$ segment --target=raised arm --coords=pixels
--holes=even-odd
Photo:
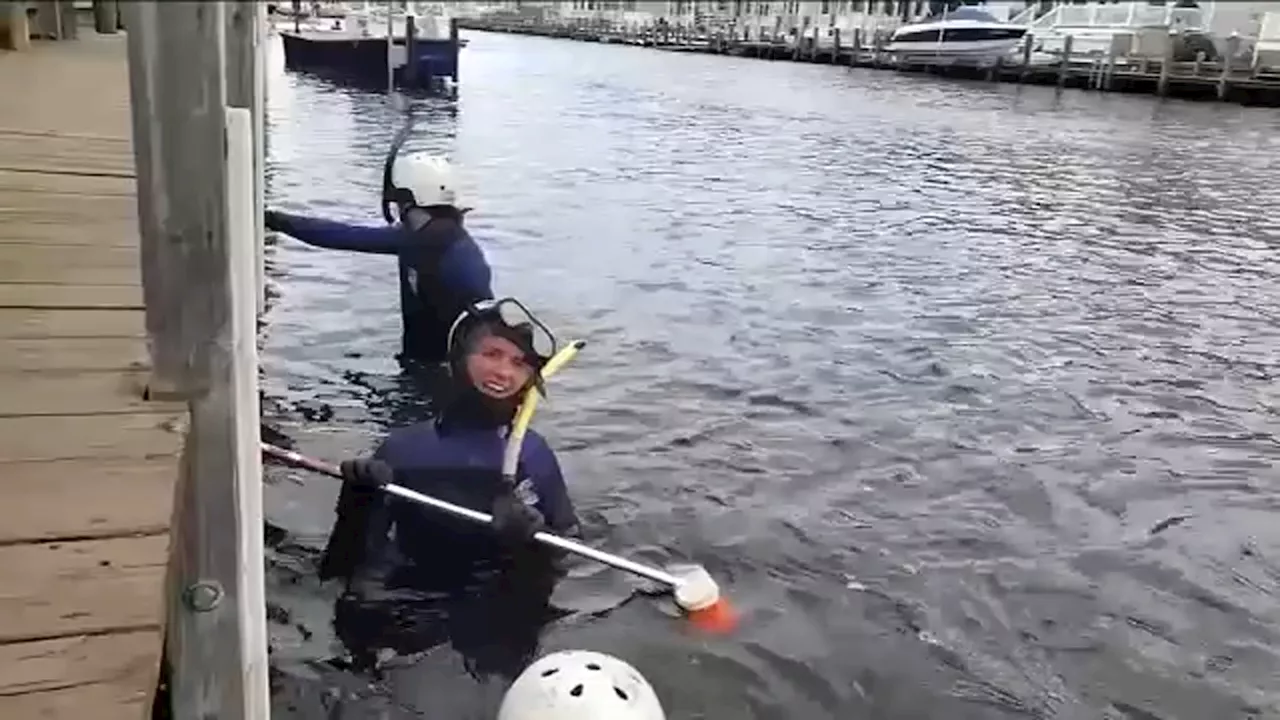
[[[284,233],[313,246],[331,249],[380,254],[398,254],[407,240],[406,233],[397,226],[364,226],[275,211],[266,211],[266,227],[271,230]]]

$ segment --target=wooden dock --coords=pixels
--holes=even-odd
[[[955,78],[1079,88],[1084,89],[1235,102],[1247,105],[1280,106],[1280,72],[1272,68],[1224,66],[1221,62],[1197,61],[1176,62],[1169,58],[1110,57],[1071,55],[1069,37],[1064,51],[1048,62],[1032,62],[1028,56],[989,67],[975,67],[939,60],[936,65],[924,61],[898,62],[882,46],[888,36],[862,37],[860,30],[843,39],[836,30],[833,44],[819,44],[815,39],[746,41],[719,34],[695,34],[686,27],[660,33],[652,29],[630,32],[527,20],[479,19],[460,20],[459,27],[470,30],[539,36],[611,44],[625,44],[674,52],[727,55],[760,59],[841,65],[846,67],[930,74]]]
[[[141,285],[125,37],[82,32],[75,42],[37,42],[22,52],[0,52],[0,718],[18,720],[55,718],[138,719],[149,716],[162,654],[170,526],[187,405],[144,401],[147,353]]]

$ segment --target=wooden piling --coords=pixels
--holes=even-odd
[[[245,208],[254,205],[252,178],[244,175],[253,163],[251,112],[227,108],[226,48],[227,2],[127,4],[129,64],[147,338],[153,365],[149,394],[186,401],[190,417],[175,515],[167,637],[171,703],[174,717],[262,720],[268,712],[261,508],[253,504],[261,489],[257,428],[255,305],[251,291],[253,232]]]
[[[833,47],[831,60],[832,64],[839,64],[842,50],[841,45],[841,32],[840,28],[833,28]]]
[[[0,49],[20,51],[28,49],[30,45],[30,29],[25,2],[4,2],[3,32],[0,32]]]
[[[269,23],[266,3],[253,2],[254,12],[255,63],[254,118],[254,152],[255,210],[256,214],[255,231],[257,295],[257,308],[260,315],[266,311],[266,282],[265,205],[266,183],[265,158],[267,153],[266,110],[268,101],[266,75],[266,49],[268,41]]]
[[[254,140],[255,154],[254,185],[256,218],[254,242],[255,254],[256,305],[259,312],[265,311],[265,229],[263,225],[264,195],[264,101],[265,79],[264,51],[265,9],[262,3],[251,0],[233,0],[227,4],[226,19],[226,90],[227,106],[248,109],[254,119]]]
[[[99,34],[113,34],[117,32],[119,26],[118,7],[117,0],[93,0],[92,6],[93,10],[95,29]]]
[[[1232,70],[1233,58],[1239,49],[1240,37],[1234,34],[1227,38],[1226,49],[1221,62],[1221,70],[1216,85],[1216,96],[1222,102],[1228,97],[1230,90],[1230,81]]]
[[[416,17],[411,14],[406,14],[404,18],[406,63],[404,67],[404,76],[402,81],[406,87],[416,87],[418,74],[417,53],[416,22]]]
[[[217,551],[236,556],[238,603],[241,668],[244,683],[241,714],[235,710],[225,711],[222,717],[241,717],[247,720],[267,720],[270,715],[269,663],[265,587],[265,552],[261,455],[260,451],[257,331],[258,296],[256,238],[262,215],[256,206],[255,127],[252,111],[244,108],[226,108],[227,165],[227,256],[230,329],[220,334],[231,339],[229,372],[224,376],[226,398],[210,398],[209,409],[216,434],[197,439],[208,443],[213,436],[223,443],[230,461],[215,459],[208,466],[229,465],[233,475],[223,475],[209,494],[230,495],[223,507],[236,515],[238,549],[227,548],[225,531],[215,526],[212,533],[194,539],[202,555],[209,555],[208,544],[222,544]],[[220,440],[228,429],[236,435],[228,442]],[[199,479],[207,483],[216,477],[210,474]],[[185,508],[187,513],[198,514],[200,510]]]
[[[1027,77],[1031,75],[1031,53],[1035,47],[1030,38],[1024,38],[1022,45],[1022,63],[1018,68],[1018,82],[1023,83],[1027,81]]]
[[[453,64],[453,71],[451,75],[451,80],[456,84],[459,78],[459,68],[460,62],[458,62],[459,46],[460,41],[458,19],[457,17],[451,17],[449,25],[450,39],[455,60]]]
[[[1157,84],[1157,95],[1164,98],[1167,94],[1174,58],[1174,33],[1170,32],[1165,38],[1164,44],[1162,48],[1162,55]]]
[[[1164,46],[1161,47],[1160,62],[1160,74],[1156,82],[1156,95],[1162,97],[1169,94],[1169,79],[1174,71],[1174,41],[1178,33],[1170,28],[1169,35],[1165,36]]]
[[[1113,89],[1115,70],[1120,49],[1113,43],[1109,49],[1107,54],[1102,83],[1102,89],[1109,91]]]
[[[1057,87],[1061,88],[1065,87],[1066,81],[1069,73],[1073,44],[1073,36],[1067,35],[1063,41],[1063,45],[1059,61],[1057,83]]]
[[[851,57],[850,66],[859,66],[861,62],[861,52],[863,45],[863,33],[861,28],[855,28],[853,31],[853,36],[851,48]]]

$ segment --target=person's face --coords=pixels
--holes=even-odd
[[[524,353],[516,344],[505,338],[492,335],[484,335],[478,340],[466,359],[466,370],[479,392],[488,397],[501,400],[508,399],[525,388],[533,378],[534,369],[529,363]]]

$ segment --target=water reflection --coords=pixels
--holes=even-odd
[[[1274,490],[1277,314],[1280,175],[1273,115],[1247,108],[932,79],[877,72],[474,34],[455,115],[432,116],[416,142],[449,153],[466,173],[476,210],[467,220],[495,266],[498,289],[522,297],[561,335],[591,341],[571,370],[556,378],[541,426],[559,450],[593,544],[651,561],[696,557],[723,580],[746,615],[741,635],[712,641],[687,632],[664,601],[646,597],[604,614],[635,589],[632,580],[604,570],[568,582],[572,614],[550,627],[544,648],[583,647],[620,654],[650,676],[674,718],[1229,718],[1279,715],[1276,596],[1280,573]],[[283,240],[272,259],[277,291],[264,358],[265,390],[279,424],[309,453],[334,458],[369,449],[386,426],[417,413],[392,357],[398,345],[394,259],[328,253]],[[457,715],[487,717],[495,691],[475,686],[452,653],[430,653],[382,685],[315,665],[332,654],[331,601],[313,581],[307,553],[331,522],[333,486],[313,480],[272,486],[267,507],[290,540],[272,559],[271,598],[311,635],[276,624],[280,716],[339,692],[358,695],[343,712],[409,717],[430,695]],[[279,206],[377,222],[378,171],[398,115],[384,99],[281,73],[271,79],[273,189]],[[333,413],[310,421],[299,408],[325,406]]]

